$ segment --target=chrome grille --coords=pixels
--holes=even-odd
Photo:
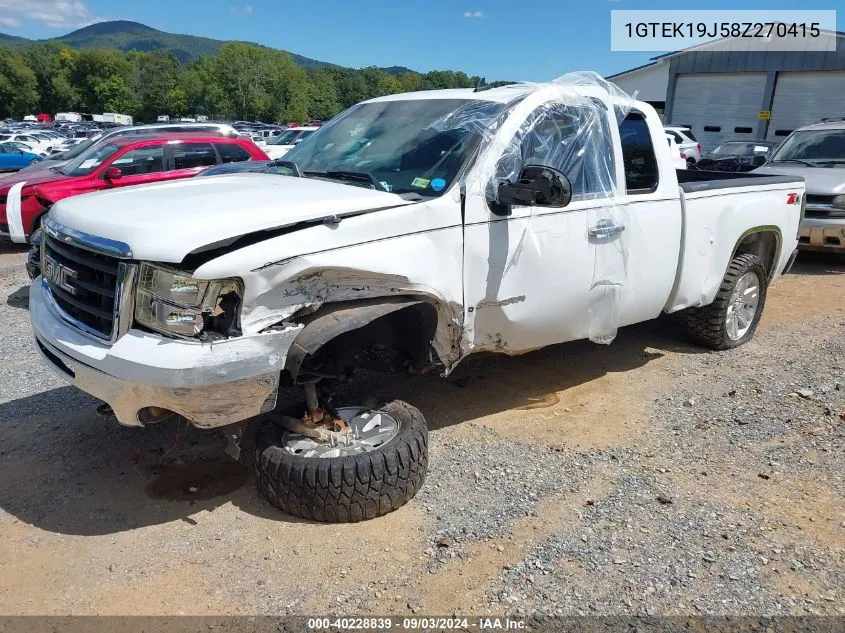
[[[41,247],[41,263],[42,283],[47,287],[51,299],[60,316],[86,334],[112,342],[126,330],[121,325],[131,318],[131,284],[134,279],[135,265],[117,255],[131,255],[126,245],[97,238],[66,229],[48,218],[44,223]]]

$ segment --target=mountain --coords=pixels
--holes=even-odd
[[[157,30],[143,24],[131,21],[118,20],[96,23],[74,31],[63,36],[40,41],[54,41],[61,42],[72,48],[95,48],[116,49],[126,52],[131,50],[148,51],[159,49],[166,49],[184,63],[202,54],[215,54],[226,41],[184,34],[175,34]],[[22,49],[37,41],[0,33],[0,46]],[[295,54],[290,53],[297,64],[303,67],[331,67],[336,65]],[[392,67],[386,71],[393,75],[409,70],[403,67]]]

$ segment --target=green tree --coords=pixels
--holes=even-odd
[[[397,77],[402,87],[402,92],[411,92],[420,90],[421,86],[422,78],[420,74],[412,72],[404,72]]]
[[[262,54],[264,67],[263,74],[263,91],[266,95],[265,108],[263,115],[264,119],[275,122],[290,121],[301,121],[307,117],[311,98],[308,75],[303,69],[296,65],[290,55],[281,51],[263,50]]]
[[[94,87],[94,92],[98,103],[104,112],[127,113],[137,111],[139,106],[137,98],[133,90],[127,85],[126,81],[122,76],[116,74],[103,78],[96,83]]]
[[[38,104],[39,97],[37,80],[35,72],[28,66],[26,58],[20,53],[4,48],[0,50],[0,116],[8,116],[21,117],[32,112]]]
[[[262,63],[262,51],[259,47],[239,42],[228,42],[222,46],[216,59],[218,80],[222,90],[230,95],[236,118],[251,120],[267,106],[267,96],[264,87],[266,80],[267,65]]]
[[[379,95],[397,94],[398,93],[404,92],[402,84],[396,77],[385,73],[379,80],[378,91]]]
[[[341,106],[338,96],[338,91],[331,73],[324,69],[313,69],[309,74],[310,108],[309,113],[312,118],[320,120],[327,120],[331,118],[341,110]]]
[[[75,56],[61,44],[56,42],[36,42],[25,52],[28,64],[35,74],[39,96],[37,109],[41,112],[51,113],[79,106],[79,95],[70,82],[70,72],[75,61]]]
[[[187,111],[192,113],[210,116],[226,117],[234,115],[233,107],[226,94],[220,85],[217,70],[216,60],[208,56],[200,56],[184,69],[180,78],[180,85],[187,98]]]
[[[140,103],[139,117],[152,120],[159,114],[180,114],[170,111],[170,96],[176,88],[179,82],[181,70],[180,64],[176,57],[164,50],[157,50],[146,53],[132,51],[129,58],[133,65],[132,76],[135,83],[134,88]],[[186,104],[178,103],[185,109]]]
[[[106,111],[126,112],[118,108],[106,109],[106,100],[112,106],[130,106],[137,108],[137,101],[128,79],[131,75],[132,67],[126,56],[112,50],[90,49],[78,52],[70,76],[71,84],[79,91],[81,107],[92,113],[100,113]]]
[[[187,95],[181,87],[175,87],[166,95],[166,111],[176,116],[184,116],[188,114],[195,114],[190,111]]]

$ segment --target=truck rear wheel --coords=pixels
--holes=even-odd
[[[355,522],[384,515],[406,504],[421,487],[427,470],[427,429],[425,420],[417,409],[402,401],[396,400],[376,410],[360,407],[339,408],[338,412],[349,424],[352,431],[348,442],[332,445],[320,443],[268,421],[258,430],[255,448],[255,472],[259,490],[276,507],[289,514],[321,522]]]
[[[766,297],[768,276],[760,258],[750,254],[741,254],[733,258],[714,301],[709,305],[698,308],[690,308],[685,311],[686,325],[688,332],[693,339],[702,344],[713,349],[720,350],[732,349],[745,343],[752,338],[762,314]]]

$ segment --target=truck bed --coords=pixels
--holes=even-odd
[[[693,306],[707,305],[713,300],[723,279],[726,264],[730,261],[739,241],[749,236],[748,227],[777,233],[777,259],[771,272],[772,279],[782,271],[797,244],[798,225],[800,220],[799,206],[805,190],[803,178],[777,175],[772,176],[741,173],[677,170],[683,219],[679,264],[675,286],[664,310],[672,312]]]
[[[721,189],[757,186],[764,185],[803,183],[803,178],[794,176],[770,175],[762,175],[742,172],[738,173],[698,170],[676,170],[680,188],[686,193],[700,192]]]

